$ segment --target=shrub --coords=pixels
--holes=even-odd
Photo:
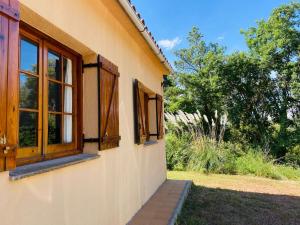
[[[300,164],[300,145],[296,145],[296,146],[288,150],[288,151],[285,157],[286,162],[296,167],[298,166],[299,168]]]
[[[260,151],[249,151],[248,153],[236,159],[236,170],[237,174],[246,175],[252,175],[270,178],[275,179],[300,179],[300,171],[299,169],[295,169],[292,167],[284,165],[276,165],[272,159]]]
[[[200,171],[204,170],[208,173],[213,172],[217,172],[222,167],[223,155],[219,148],[218,147],[214,142],[207,138],[199,138],[192,143],[191,152],[190,159],[189,157],[188,169],[195,171]]]
[[[260,148],[255,148],[244,141],[239,143],[237,138],[233,143],[228,141],[224,143],[223,139],[227,122],[226,116],[219,117],[216,111],[215,118],[210,120],[204,115],[203,116],[198,112],[194,114],[189,114],[179,111],[179,114],[166,114],[167,124],[166,146],[167,152],[167,166],[169,170],[182,170],[203,171],[207,173],[239,174],[242,175],[252,175],[277,179],[300,179],[300,169],[296,169],[290,166],[284,165],[277,165],[274,159],[268,155],[268,151],[264,151]],[[299,164],[300,160],[300,148],[299,145],[289,151],[285,160],[294,165]],[[208,130],[204,129],[204,122],[208,128]]]
[[[272,162],[266,158],[266,157],[262,152],[258,151],[249,151],[248,153],[238,158],[236,162],[236,166],[237,174],[246,175],[253,175],[272,178],[275,179],[281,179],[280,175],[274,170]]]
[[[179,138],[176,134],[172,133],[168,133],[166,136],[166,152],[167,168],[170,170],[183,170],[186,168],[190,154],[190,139],[187,135],[179,136]]]

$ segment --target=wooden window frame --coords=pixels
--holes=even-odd
[[[163,123],[163,101],[162,96],[154,92],[148,88],[142,83],[136,79],[134,82],[134,112],[135,134],[135,144],[146,144],[151,141],[151,137],[156,137],[158,141],[163,138],[163,127],[162,129]],[[149,105],[150,101],[155,101],[155,105],[156,121],[150,120],[150,114]],[[150,122],[155,122],[156,126],[156,134],[150,133]]]
[[[73,50],[65,46],[23,22],[20,22],[20,30],[19,39],[24,38],[39,45],[38,58],[39,69],[38,74],[39,78],[38,105],[38,110],[39,114],[38,119],[38,147],[21,148],[17,149],[17,166],[63,157],[73,155],[80,154],[83,152],[82,143],[82,97],[82,56]],[[70,144],[62,144],[48,145],[48,85],[49,81],[61,84],[61,92],[62,104],[60,113],[54,113],[61,115],[62,123],[61,129],[64,130],[63,125],[64,115],[72,115],[72,132],[73,142]],[[72,85],[65,84],[62,76],[61,81],[54,81],[47,76],[47,61],[48,49],[57,53],[61,56],[72,60],[73,81]],[[67,86],[72,87],[72,113],[65,113],[63,105],[64,89]],[[18,77],[21,73],[28,74],[28,72],[20,70],[20,64]],[[19,59],[20,57],[20,47],[19,45]],[[61,70],[63,70],[63,66],[61,66]],[[63,133],[61,133],[62,137],[63,140]]]

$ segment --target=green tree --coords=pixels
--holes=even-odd
[[[188,41],[189,45],[188,48],[182,49],[175,53],[178,59],[175,63],[176,72],[169,83],[171,84],[166,90],[166,107],[168,111],[174,112],[180,109],[189,112],[194,112],[198,110],[205,114],[210,118],[212,118],[215,110],[223,111],[224,107],[224,98],[222,90],[222,80],[220,76],[220,72],[224,61],[224,48],[215,43],[211,43],[207,44],[203,39],[203,37],[198,28],[193,28],[188,37]]]
[[[268,20],[260,20],[257,27],[253,27],[243,32],[245,36],[250,52],[256,59],[260,60],[262,66],[272,71],[272,76],[276,83],[276,94],[275,96],[277,103],[273,105],[277,113],[272,115],[275,123],[276,122],[280,124],[277,146],[277,154],[280,156],[284,155],[287,149],[289,134],[288,128],[294,125],[294,120],[291,118],[299,116],[300,110],[300,54],[300,3],[293,3],[284,5],[274,10]]]
[[[274,82],[269,75],[269,70],[260,65],[260,61],[245,53],[235,53],[227,57],[226,63],[223,68],[224,90],[224,94],[226,97],[226,108],[228,112],[228,116],[231,122],[233,128],[245,137],[246,137],[248,143],[268,147],[271,142],[272,131],[271,126],[271,117],[275,100],[273,99],[275,83]],[[236,137],[230,137],[240,139],[236,132],[233,132]]]

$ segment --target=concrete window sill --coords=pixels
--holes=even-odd
[[[78,155],[70,156],[47,161],[40,162],[23,166],[17,168],[9,173],[9,177],[11,181],[14,181],[39,174],[45,173],[51,171],[62,168],[72,165],[89,161],[95,159],[99,158],[100,156],[96,154],[80,154]]]
[[[145,141],[144,146],[148,146],[153,145],[158,143],[159,142],[155,140],[151,140],[146,142]]]

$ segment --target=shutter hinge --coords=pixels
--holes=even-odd
[[[89,68],[102,68],[102,62],[98,61],[100,62],[92,63],[84,64],[83,60],[82,62],[82,72],[84,72],[84,69]]]

